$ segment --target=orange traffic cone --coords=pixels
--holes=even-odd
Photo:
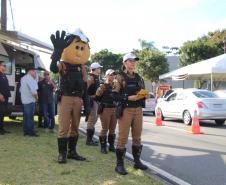
[[[194,113],[194,115],[192,119],[191,132],[193,134],[203,134],[205,133],[200,131],[199,119],[197,115],[197,110],[195,110]]]
[[[157,109],[157,110],[155,122],[156,126],[162,126],[162,117],[160,108]]]

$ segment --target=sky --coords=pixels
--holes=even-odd
[[[80,0],[24,0],[11,0],[15,29],[44,42],[51,44],[49,37],[58,30],[64,30],[68,32],[72,32],[77,28],[81,28],[90,40],[91,54],[99,51],[103,49],[107,49],[114,53],[126,53],[136,49],[140,49],[139,39],[154,42],[155,46],[161,50],[162,46],[179,47],[185,42],[189,40],[194,40],[206,34],[210,31],[214,31],[218,29],[226,29],[226,13],[225,9],[226,5],[226,0]],[[13,29],[12,18],[10,11],[9,0],[8,1],[8,29]]]

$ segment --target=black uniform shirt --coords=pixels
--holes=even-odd
[[[40,103],[53,103],[54,99],[53,98],[53,92],[54,88],[52,84],[47,82],[46,80],[43,80],[39,82],[38,85],[39,99]]]
[[[9,97],[11,97],[9,84],[8,81],[8,80],[5,74],[0,74],[0,94],[2,94],[7,101]]]

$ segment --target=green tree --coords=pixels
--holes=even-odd
[[[224,50],[223,49],[223,41],[225,36],[226,38],[226,30],[221,30],[223,31],[217,30],[218,31],[210,32],[208,34],[201,37],[193,41],[186,41],[180,49],[180,66],[185,66],[196,62],[214,57],[218,55],[223,54]]]
[[[218,47],[219,51],[219,54],[223,54],[224,52],[224,41],[226,37],[226,29],[222,29],[224,30],[217,30],[213,32],[209,32],[206,38],[207,38],[207,42],[214,44]]]
[[[218,55],[219,55],[219,50],[216,45],[207,42],[199,39],[200,40],[190,41],[187,42],[181,47],[180,52],[180,66],[185,66],[196,62],[214,57]]]
[[[119,71],[121,69],[122,65],[122,55],[120,54],[115,54],[111,52],[110,52],[106,49],[104,49],[99,52],[95,53],[92,55],[91,56],[91,63],[96,62],[97,62],[101,65],[103,66],[103,70],[104,72],[108,69],[112,69],[116,71]]]
[[[157,50],[149,49],[143,49],[139,51],[135,51],[137,56],[140,58],[140,59],[137,66],[137,71],[145,80],[149,80],[153,82],[154,82],[158,81],[159,77],[159,75],[166,73],[169,69],[168,65],[167,60],[164,54]]]
[[[154,45],[154,42],[152,41],[148,41],[140,39],[138,40],[139,42],[142,50],[143,49],[147,49],[158,50]]]

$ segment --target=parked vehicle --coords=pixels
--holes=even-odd
[[[192,120],[192,118],[196,109],[197,113],[197,114],[200,120],[215,120],[216,125],[223,125],[226,119],[226,99],[222,98],[219,98],[216,94],[212,92],[207,90],[195,89],[177,89],[157,103],[155,111],[157,112],[158,108],[159,108],[162,114],[162,119],[169,118],[183,119],[184,124],[189,125],[191,124]]]
[[[8,109],[7,115],[14,117],[22,115],[22,105],[19,92],[20,82],[21,77],[25,74],[25,70],[27,66],[33,67],[44,70],[45,68],[40,58],[40,53],[50,54],[52,51],[52,47],[47,44],[41,42],[29,36],[23,34],[19,32],[9,31],[0,31],[0,59],[5,62],[6,66],[6,75],[8,79],[10,87],[11,93],[11,97],[9,98]]]
[[[218,94],[216,95],[222,98],[226,98],[226,90],[217,90],[213,92],[216,94]]]
[[[150,98],[148,99],[146,99],[145,104],[145,108],[143,108],[143,113],[146,114],[153,113],[151,114],[155,115],[155,109],[156,103],[156,99],[153,93],[149,93]]]

